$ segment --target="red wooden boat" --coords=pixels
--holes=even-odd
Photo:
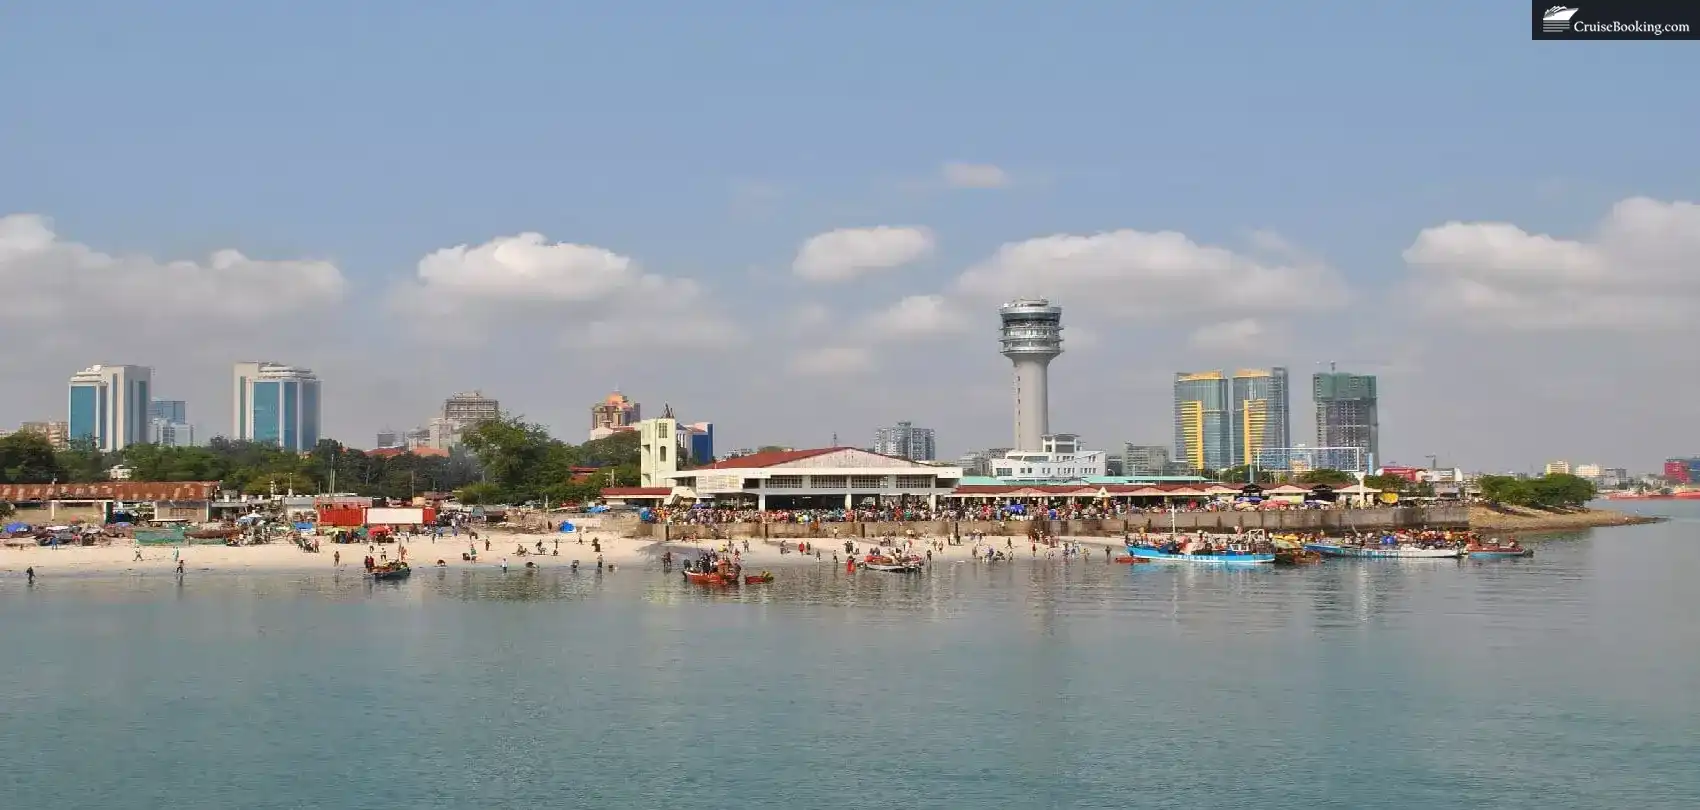
[[[1139,564],[1148,563],[1151,561],[1128,555],[1120,555],[1114,558],[1115,563],[1128,564]]]
[[[744,576],[744,584],[765,584],[773,582],[775,578],[773,574],[769,573],[761,573],[763,574],[747,575]]]
[[[730,583],[729,578],[717,572],[710,572],[706,573],[685,571],[683,575],[686,581],[694,584],[707,585],[725,585]]]

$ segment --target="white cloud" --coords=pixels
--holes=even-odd
[[[1257,319],[1245,318],[1205,326],[1193,331],[1189,337],[1189,343],[1193,348],[1209,352],[1230,353],[1254,353],[1264,351],[1273,337],[1269,328]]]
[[[75,316],[77,330],[100,329],[108,313],[121,312],[123,317],[111,320],[132,334],[138,326],[181,326],[184,320],[246,322],[281,320],[341,300],[347,285],[339,269],[332,262],[317,260],[259,260],[230,249],[214,251],[205,261],[163,261],[144,256],[114,256],[57,236],[49,219],[31,214],[0,216],[0,280],[13,318],[51,320]]]
[[[798,306],[789,311],[784,319],[786,323],[791,329],[802,330],[818,328],[830,322],[832,318],[832,313],[830,309],[818,303],[807,303]]]
[[[1513,224],[1452,222],[1423,230],[1402,256],[1413,272],[1410,291],[1428,315],[1454,319],[1484,329],[1542,330],[1557,329],[1642,330],[1690,328],[1700,316],[1700,205],[1633,198],[1617,203],[1590,239],[1574,240],[1530,233]]]
[[[959,334],[965,332],[970,326],[969,318],[951,301],[940,295],[917,295],[904,298],[891,307],[868,318],[866,324],[872,339],[909,338]]]
[[[931,230],[919,227],[876,226],[878,227],[839,229],[816,235],[805,241],[800,248],[793,264],[793,270],[799,277],[818,282],[843,282],[871,271],[891,269],[913,263],[931,254],[936,246]]]
[[[549,243],[541,233],[523,233],[515,236],[499,237],[478,245],[461,245],[435,251],[419,261],[415,279],[418,291],[426,295],[450,297],[458,305],[475,302],[521,303],[557,303],[597,301],[637,286],[654,277],[646,277],[633,259],[600,247],[567,243]]]
[[[952,188],[973,189],[986,189],[1001,188],[1009,185],[1012,180],[1005,170],[995,165],[958,162],[948,162],[942,168],[942,175],[945,183]]]
[[[850,346],[834,346],[802,351],[794,355],[788,365],[791,372],[800,376],[829,377],[863,373],[872,370],[875,364],[873,354],[867,348]]]
[[[1084,236],[1061,234],[1005,244],[991,258],[968,269],[956,281],[957,292],[987,300],[1039,295],[1078,310],[1151,320],[1190,318],[1202,315],[1308,311],[1340,307],[1347,299],[1346,287],[1336,273],[1324,264],[1308,261],[1265,262],[1222,248],[1197,244],[1182,233],[1121,230]]]

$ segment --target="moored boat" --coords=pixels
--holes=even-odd
[[[1315,552],[1325,557],[1432,559],[1455,559],[1463,557],[1466,551],[1461,547],[1423,547],[1407,545],[1354,545],[1312,542],[1303,544],[1303,550]]]
[[[1217,566],[1234,566],[1272,564],[1275,558],[1274,553],[1257,553],[1233,549],[1225,549],[1196,552],[1176,547],[1172,551],[1162,548],[1130,544],[1126,546],[1129,556],[1149,562],[1178,563]]]
[[[745,575],[744,580],[744,584],[765,584],[773,582],[775,578],[773,574],[769,572],[764,572],[760,574],[750,575]]]
[[[1274,555],[1274,564],[1286,566],[1295,565],[1314,564],[1322,562],[1323,558],[1320,553],[1300,547],[1287,547],[1283,546],[1276,548]]]
[[[893,561],[889,562],[876,562],[866,561],[862,563],[862,568],[873,571],[903,573],[912,573],[921,571],[922,567],[919,563]]]
[[[407,563],[397,561],[382,564],[371,569],[370,574],[374,580],[397,580],[409,578],[411,570]]]
[[[1522,546],[1514,542],[1505,544],[1494,542],[1487,543],[1473,543],[1465,547],[1465,552],[1470,559],[1506,559],[1533,556],[1533,549]]]

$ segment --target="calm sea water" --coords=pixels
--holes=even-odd
[[[624,570],[602,577],[421,571],[408,583],[371,585],[352,575],[44,579],[33,590],[10,578],[0,588],[0,805],[22,808],[906,807],[1523,808],[1700,808],[1700,507],[1669,503],[1642,507],[1678,515],[1677,522],[1553,537],[1529,560],[1493,562],[1362,561],[1291,570],[1228,572],[1074,563],[942,566],[918,578],[788,569],[777,584],[741,594],[708,594],[653,571]]]

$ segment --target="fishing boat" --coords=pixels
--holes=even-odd
[[[394,561],[375,566],[370,572],[372,579],[377,580],[400,580],[408,578],[412,571],[406,562]]]
[[[1274,561],[1276,565],[1290,566],[1321,563],[1323,558],[1320,553],[1300,547],[1291,547],[1281,546],[1276,548],[1274,555]]]
[[[693,584],[718,586],[728,584],[732,581],[729,577],[718,572],[706,572],[684,571],[683,576],[686,581]]]
[[[1130,555],[1119,555],[1114,558],[1114,563],[1125,564],[1143,564],[1152,562],[1148,559],[1144,559]]]
[[[861,566],[867,570],[886,572],[907,573],[912,573],[922,571],[922,566],[918,564],[908,563],[887,563],[865,562]]]
[[[1364,558],[1443,559],[1457,559],[1463,557],[1466,551],[1461,547],[1449,547],[1429,548],[1407,545],[1352,545],[1333,543],[1312,542],[1303,544],[1304,550],[1315,552],[1325,557]]]
[[[1218,566],[1234,566],[1272,564],[1275,558],[1274,553],[1258,553],[1232,548],[1204,551],[1192,551],[1183,546],[1169,545],[1165,547],[1143,546],[1129,543],[1126,547],[1129,556],[1143,561]]]
[[[770,572],[764,572],[760,574],[748,575],[744,575],[744,584],[750,585],[757,584],[765,584],[772,583],[776,577]]]
[[[1526,557],[1533,557],[1533,548],[1524,547],[1514,542],[1506,544],[1495,542],[1472,543],[1465,547],[1465,554],[1471,559],[1504,559]]]

